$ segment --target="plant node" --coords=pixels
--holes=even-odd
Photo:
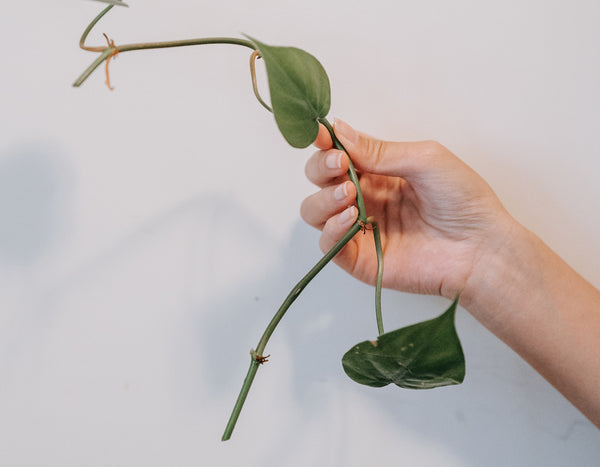
[[[251,349],[250,353],[254,361],[255,361],[259,364],[262,364],[268,362],[268,358],[270,357],[270,354],[265,356],[260,355],[253,349]]]
[[[360,226],[363,233],[364,234],[366,234],[366,231],[369,230],[374,230],[374,226],[370,218],[366,220],[368,221],[366,222],[358,220]]]

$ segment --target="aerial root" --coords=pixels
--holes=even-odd
[[[105,64],[105,69],[106,79],[105,83],[110,90],[114,90],[114,88],[111,84],[110,79],[109,68],[109,64],[110,60],[115,58],[119,51],[114,42],[114,40],[108,38],[108,37],[104,32],[103,34],[106,40],[109,48],[112,48],[112,52],[107,58]]]

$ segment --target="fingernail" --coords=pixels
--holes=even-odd
[[[350,206],[339,215],[339,222],[340,226],[344,227],[348,227],[353,223],[356,216],[355,212],[355,208],[354,206]]]
[[[347,182],[342,183],[342,184],[335,188],[334,193],[334,198],[339,201],[343,200],[343,199],[347,198],[348,194],[347,186]]]
[[[339,119],[334,119],[334,131],[337,136],[346,140],[347,142],[354,143],[358,140],[358,136],[355,130],[349,125],[345,122]]]
[[[331,169],[337,169],[341,168],[341,160],[342,154],[341,152],[337,152],[327,156],[325,162],[327,167]]]

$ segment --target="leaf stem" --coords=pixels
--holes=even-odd
[[[93,28],[102,17],[115,6],[111,4],[99,13],[90,23],[86,28],[83,33],[80,39],[79,45],[81,49],[89,51],[100,52],[104,51],[106,47],[103,46],[95,47],[86,46],[85,43],[87,37]]]
[[[212,38],[200,38],[184,40],[153,42],[125,44],[116,48],[119,52],[123,52],[135,50],[157,49],[164,48],[183,47],[187,46],[213,44],[230,44],[243,46],[255,50],[255,46],[249,41],[241,38],[219,37],[214,37]]]
[[[267,110],[272,113],[274,113],[272,109],[262,98],[258,89],[255,63],[257,58],[260,58],[261,56],[258,50],[255,50],[251,55],[249,65],[250,63],[250,68],[252,84],[254,94],[257,99],[262,106]]]
[[[379,227],[376,221],[370,220],[370,224],[372,225],[377,259],[377,273],[375,289],[375,306],[377,326],[379,335],[384,334],[381,305],[381,295],[383,272],[383,264],[384,266],[382,247]]]
[[[367,220],[366,210],[361,188],[355,168],[350,157],[349,158],[349,165],[348,174],[350,179],[355,186],[357,194],[356,199],[358,211],[358,220],[366,224]],[[332,126],[326,118],[320,118],[319,122],[325,126],[331,137],[334,147],[347,153],[348,155],[348,152],[336,136]]]
[[[260,359],[269,340],[275,329],[291,305],[309,283],[323,268],[362,228],[361,222],[357,220],[349,230],[344,235],[295,286],[288,295],[266,328],[257,346],[256,351],[251,352],[252,357],[249,369],[236,402],[222,438],[222,442],[228,440],[231,436],[257,370],[260,363]]]

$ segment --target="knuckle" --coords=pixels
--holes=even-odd
[[[423,142],[422,147],[422,155],[432,157],[438,156],[443,154],[448,151],[442,144],[437,141],[433,140],[428,140]]]
[[[367,138],[365,142],[365,146],[366,152],[370,157],[371,163],[376,166],[380,164],[383,160],[385,156],[387,149],[387,143],[381,140],[372,138]]]

